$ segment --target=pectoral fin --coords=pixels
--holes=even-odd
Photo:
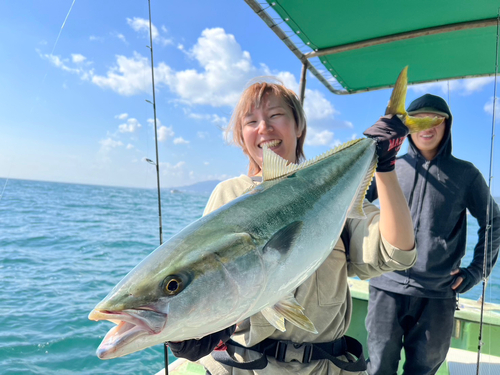
[[[263,315],[269,322],[272,325],[277,329],[283,332],[286,331],[284,321],[285,319],[296,326],[309,332],[317,334],[318,332],[313,324],[307,316],[303,313],[304,309],[296,300],[291,293],[282,300],[273,306],[265,308],[261,311]]]
[[[300,233],[303,223],[302,221],[296,221],[289,224],[281,229],[273,235],[263,248],[263,253],[265,253],[271,249],[277,250],[281,255],[285,255],[290,250],[295,239]]]

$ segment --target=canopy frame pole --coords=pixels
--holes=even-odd
[[[303,106],[305,98],[306,81],[307,73],[307,68],[308,62],[304,60],[302,67],[300,82],[299,95],[300,102],[302,106]]]
[[[475,21],[465,22],[442,26],[434,27],[397,34],[376,38],[360,42],[357,42],[310,52],[304,55],[307,59],[346,52],[378,45],[427,36],[450,32],[480,28],[496,26],[497,18]]]

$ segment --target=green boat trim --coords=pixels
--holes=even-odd
[[[265,8],[256,0],[244,0],[255,12],[319,80],[334,94],[351,94],[387,88],[394,84],[394,78],[404,66],[410,65],[409,85],[455,79],[490,76],[495,75],[495,56],[498,3],[493,0],[440,0],[420,2],[404,2],[393,0],[378,2],[367,0],[352,2],[342,2],[326,0],[266,0],[269,6]]]
[[[466,374],[468,369],[473,367],[475,372],[477,364],[477,353],[480,319],[480,303],[469,299],[460,298],[459,309],[455,314],[455,323],[450,350],[446,359],[437,374],[441,375]],[[486,303],[483,319],[483,345],[481,351],[481,367],[484,373],[500,374],[500,304]],[[352,320],[347,335],[354,337],[360,341],[366,350],[367,332],[365,326],[365,320],[367,311],[369,294],[369,285],[367,281],[349,278],[349,283],[353,304]],[[169,365],[169,374],[176,375],[205,375],[205,369],[201,365],[182,359],[178,359]],[[164,375],[164,369],[159,371],[156,375]],[[404,350],[401,356],[404,360]],[[400,364],[404,363],[403,359]]]

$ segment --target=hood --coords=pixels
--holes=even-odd
[[[407,111],[409,113],[417,111],[423,108],[433,108],[440,112],[448,114],[449,118],[444,121],[446,121],[445,128],[445,132],[436,157],[451,155],[452,150],[451,131],[452,122],[453,118],[449,107],[445,100],[438,96],[428,93],[416,99],[408,106]],[[410,146],[409,147],[409,153],[422,155],[411,139],[411,135],[408,138]]]

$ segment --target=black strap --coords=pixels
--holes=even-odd
[[[350,262],[350,238],[348,230],[346,226],[344,224],[344,227],[341,233],[340,237],[342,240],[344,245],[346,257],[347,262]]]
[[[338,367],[344,370],[353,372],[365,371],[367,367],[364,357],[361,343],[349,336],[344,336],[334,341],[325,343],[305,343],[299,344],[288,341],[283,341],[271,339],[266,339],[254,346],[248,348],[230,339],[225,345],[238,347],[255,351],[263,354],[255,360],[244,362],[235,361],[226,351],[214,351],[212,355],[214,359],[224,365],[246,370],[257,370],[265,368],[268,363],[267,356],[275,357],[278,362],[290,362],[294,360],[304,363],[309,363],[313,360],[328,359]],[[348,362],[342,360],[336,357],[344,355],[348,358]],[[353,358],[354,355],[358,359]]]

